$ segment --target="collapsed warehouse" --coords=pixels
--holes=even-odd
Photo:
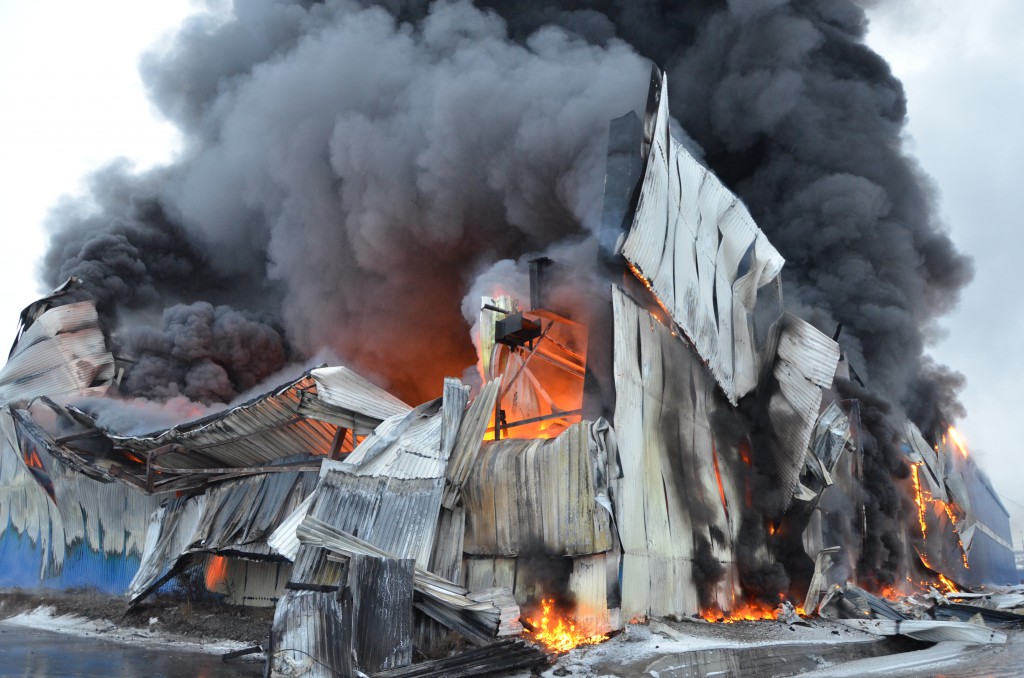
[[[410,664],[413,648],[452,630],[477,645],[524,632],[524,622],[549,598],[578,626],[600,636],[637,619],[673,615],[770,617],[781,599],[812,613],[837,585],[960,588],[1016,581],[1007,511],[953,429],[924,432],[906,421],[902,439],[908,478],[898,481],[908,510],[901,574],[888,582],[857,568],[866,534],[859,402],[836,384],[861,382],[836,340],[782,308],[780,279],[785,263],[741,202],[671,134],[666,78],[655,73],[644,120],[631,113],[611,123],[602,227],[595,256],[606,278],[596,297],[573,304],[552,291],[567,274],[556,260],[533,261],[530,300],[496,293],[481,301],[477,340],[482,386],[474,393],[458,379],[445,380],[438,398],[412,407],[345,366],[323,366],[227,410],[140,436],[103,428],[80,401],[113,390],[118,373],[93,303],[66,299],[73,282],[26,309],[7,365],[0,374],[0,559],[4,586],[65,588],[88,586],[125,596],[133,605],[157,593],[218,595],[230,604],[276,606],[272,638],[275,667],[316,669],[309,658],[343,673],[378,671]]]

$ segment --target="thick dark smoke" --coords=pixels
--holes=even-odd
[[[906,111],[904,91],[883,59],[864,46],[866,14],[854,0],[696,0],[673,2],[407,2],[245,0],[228,16],[203,16],[187,21],[171,44],[144,59],[142,71],[154,103],[185,134],[185,152],[174,166],[140,175],[116,165],[95,176],[91,198],[57,209],[43,275],[54,286],[73,274],[86,281],[82,293],[97,299],[124,354],[139,360],[126,383],[139,394],[225,400],[289,360],[329,346],[356,368],[385,376],[393,390],[414,403],[435,395],[445,374],[458,374],[475,359],[460,305],[478,274],[502,262],[581,243],[600,220],[605,135],[609,119],[643,106],[650,59],[669,73],[670,108],[712,169],[740,195],[787,262],[784,277],[787,306],[828,332],[843,322],[843,348],[871,391],[863,422],[877,448],[865,454],[879,463],[868,478],[869,530],[879,543],[864,549],[864,563],[885,568],[899,522],[890,434],[903,411],[926,427],[959,413],[957,376],[922,357],[935,319],[954,304],[972,269],[935,220],[931,185],[900,147]]]

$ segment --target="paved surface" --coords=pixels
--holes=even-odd
[[[90,637],[82,637],[0,624],[0,676],[64,677],[71,678],[206,678],[262,675],[262,663],[223,663],[219,655],[204,654],[112,642]]]

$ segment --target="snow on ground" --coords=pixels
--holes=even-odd
[[[244,648],[249,644],[229,640],[188,638],[163,631],[156,627],[159,621],[157,617],[150,618],[150,629],[117,626],[112,620],[92,619],[72,614],[57,614],[54,608],[49,606],[42,606],[28,612],[24,612],[0,621],[1,624],[30,628],[84,637],[98,637],[104,640],[133,644],[138,644],[214,654],[222,654]]]
[[[941,642],[926,649],[879,657],[857,660],[813,672],[801,674],[800,678],[855,678],[876,676],[885,677],[918,672],[924,669],[931,671],[951,667],[966,660],[971,652],[977,649],[978,645],[950,642]]]

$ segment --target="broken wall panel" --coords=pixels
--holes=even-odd
[[[423,404],[405,414],[397,414],[384,421],[342,462],[327,461],[322,465],[315,498],[295,511],[283,521],[287,528],[279,530],[269,538],[275,549],[290,558],[297,547],[295,530],[307,514],[344,532],[351,533],[398,558],[412,558],[423,568],[430,566],[439,518],[448,458],[456,443],[467,396],[465,389],[458,380],[448,379],[442,397]]]
[[[742,496],[729,470],[738,453],[715,440],[710,421],[713,413],[726,405],[718,396],[713,378],[697,356],[674,336],[671,331],[617,287],[613,289],[616,391],[615,427],[621,476],[614,487],[616,521],[622,548],[622,614],[625,619],[671,614],[694,614],[700,610],[700,595],[724,609],[730,609],[738,589],[732,549],[739,523],[738,500]],[[719,581],[695,581],[694,558],[701,543],[720,564],[725,573]]]
[[[146,539],[146,547],[137,573],[127,591],[133,603],[152,592],[191,561],[190,555],[200,553],[219,553],[243,557],[252,560],[282,560],[266,544],[268,537],[311,492],[318,475],[313,472],[291,472],[252,476],[221,482],[199,495],[169,499],[151,514]]]
[[[105,341],[94,304],[90,300],[51,308],[44,312],[20,333],[6,364],[0,371],[0,404],[24,401],[40,396],[55,396],[64,394],[87,395],[104,395],[114,376],[114,363]]]
[[[572,426],[556,438],[548,440],[513,439],[485,442],[463,491],[466,514],[465,552],[472,555],[513,556],[523,553],[554,555],[587,555],[605,551],[612,547],[610,514],[597,500],[598,494],[607,490],[597,485],[594,471],[599,452],[591,447],[590,422],[581,422]]]
[[[317,498],[308,514],[327,523],[342,531],[350,533],[397,557],[414,559],[422,568],[429,565],[440,505],[441,479],[434,478],[412,479],[395,479],[373,476],[357,476],[341,471],[330,471],[321,480]]]
[[[5,563],[0,575],[0,584],[5,586],[65,588],[91,586],[108,593],[124,593],[137,570],[145,543],[148,517],[162,499],[141,494],[124,485],[100,482],[67,467],[50,453],[52,442],[39,427],[25,427],[6,407],[0,410],[0,562]]]
[[[209,557],[221,559],[223,570],[221,577],[214,579],[210,578],[210,567],[206,569],[207,574],[205,583],[210,592],[223,595],[225,602],[236,606],[273,607],[284,593],[293,566],[289,563],[256,561],[233,557],[217,556]]]
[[[522,626],[505,622],[519,618],[519,612],[507,597],[497,597],[490,595],[483,601],[474,600],[467,589],[417,566],[414,575],[414,586],[417,593],[415,607],[440,623],[461,634],[475,644],[486,644],[497,636],[522,633]],[[389,558],[394,556],[351,534],[342,531],[312,516],[306,516],[295,532],[302,544],[323,547],[342,557],[348,558],[354,555],[366,555]]]
[[[272,650],[269,663],[276,675],[301,675],[308,678],[330,678],[355,675],[352,654],[352,601],[333,593],[288,590],[278,602],[272,628]]]
[[[377,420],[382,421],[392,416],[409,412],[412,408],[396,397],[365,379],[349,368],[342,366],[331,366],[311,370],[310,375],[316,383],[316,391],[319,399],[343,410],[362,414]]]
[[[699,164],[670,133],[667,80],[663,74],[658,110],[639,199],[622,253],[690,339],[733,404],[756,386],[760,362],[750,315],[755,306],[758,290],[777,276],[785,262],[756,225],[745,206],[713,174]]]
[[[800,486],[799,477],[805,461],[814,428],[819,416],[824,389],[831,385],[839,359],[839,348],[837,343],[805,321],[787,313],[781,318],[777,352],[772,373],[777,388],[773,390],[767,405],[771,424],[768,449],[772,456],[772,466],[782,492],[790,499],[796,494]]]
[[[153,453],[159,454],[158,465],[172,469],[241,468],[262,466],[281,458],[299,455],[326,455],[331,452],[338,425],[303,416],[298,412],[303,393],[316,390],[316,381],[306,374],[301,378],[234,408],[164,430],[142,435],[109,435],[110,440],[119,448],[133,451],[140,456],[146,457]]]

